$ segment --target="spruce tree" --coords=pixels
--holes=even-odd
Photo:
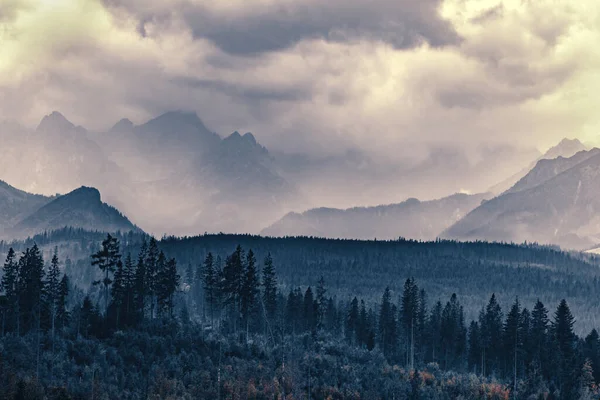
[[[60,292],[61,291],[60,284],[60,269],[58,257],[58,249],[55,247],[49,270],[47,276],[46,284],[47,304],[50,310],[52,343],[54,345],[56,322],[58,312]]]
[[[206,257],[204,261],[204,266],[203,271],[202,278],[204,289],[205,301],[209,307],[209,315],[212,323],[214,326],[214,315],[215,301],[218,290],[218,278],[215,270],[213,254],[209,252]]]
[[[354,344],[358,342],[358,334],[357,329],[359,322],[359,314],[360,312],[359,307],[359,303],[357,297],[354,297],[350,304],[347,315],[345,327],[345,335],[347,340],[350,344]]]
[[[10,247],[3,268],[3,275],[0,284],[6,300],[6,304],[3,315],[3,327],[5,326],[4,322],[7,322],[5,327],[11,330],[16,329],[17,323],[17,319],[19,318],[18,307],[18,287],[19,271],[15,253],[12,247]]]
[[[325,296],[327,291],[325,287],[325,284],[323,276],[321,276],[318,282],[316,293],[316,316],[315,314],[316,322],[316,326],[318,330],[323,329],[324,322],[324,318],[327,306],[327,300]]]
[[[577,373],[582,369],[577,365],[576,352],[577,337],[573,330],[575,320],[565,299],[563,299],[560,303],[554,315],[554,319],[552,323],[552,334],[556,347],[559,364],[559,368],[557,374],[561,396],[562,399],[571,399],[576,397],[576,388],[578,377]]]
[[[147,243],[144,239],[138,257],[138,259],[134,277],[134,290],[133,288],[134,311],[136,315],[136,322],[143,320],[145,316],[147,294],[146,289],[146,259],[148,248]]]
[[[396,321],[394,309],[391,299],[391,293],[389,287],[386,287],[382,299],[379,316],[379,327],[378,331],[379,343],[382,352],[389,358],[394,352],[397,340],[396,331]]]
[[[67,309],[67,300],[69,293],[69,279],[67,275],[63,273],[59,286],[59,295],[57,303],[57,324],[60,330],[64,329],[67,325],[69,317],[69,313]]]
[[[262,273],[263,301],[266,312],[267,318],[270,321],[274,321],[277,309],[277,280],[272,258],[269,252],[264,261],[264,265]]]
[[[250,249],[247,254],[246,258],[245,269],[243,280],[241,294],[240,292],[241,300],[241,307],[242,317],[245,323],[247,335],[248,334],[251,317],[256,315],[257,303],[260,294],[259,285],[260,285],[256,263],[256,259],[252,250]]]
[[[94,285],[102,284],[104,288],[105,306],[105,315],[108,315],[109,295],[109,289],[113,282],[111,275],[115,272],[117,265],[120,260],[121,256],[119,252],[119,242],[117,238],[108,234],[106,238],[102,243],[99,251],[92,255],[92,266],[98,266],[104,275],[103,280],[94,281]]]
[[[400,315],[399,319],[402,323],[402,327],[407,346],[406,352],[407,356],[407,365],[411,370],[414,369],[415,337],[415,331],[417,328],[419,308],[419,290],[415,282],[414,278],[410,278],[405,281],[400,307]]]
[[[145,269],[144,291],[146,296],[146,302],[149,309],[149,316],[151,320],[155,317],[156,301],[156,291],[159,256],[159,251],[156,239],[152,237],[149,244],[148,249],[144,263]]]

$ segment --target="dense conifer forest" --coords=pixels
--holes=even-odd
[[[583,333],[570,302],[586,302],[597,293],[597,259],[537,245],[409,241],[379,242],[338,241],[309,238],[270,239],[251,236],[208,235],[195,238],[164,238],[160,241],[138,234],[111,235],[68,229],[1,246],[6,255],[1,278],[0,398],[15,399],[180,399],[580,399],[600,398],[600,337],[593,327]],[[514,295],[509,303],[501,302],[499,293],[487,290],[486,276],[509,291],[501,296]],[[540,298],[553,291],[558,300],[549,304]]]

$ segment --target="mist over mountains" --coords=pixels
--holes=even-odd
[[[50,195],[69,192],[81,186],[96,187],[108,203],[118,208],[146,231],[159,235],[164,233],[182,235],[204,232],[240,232],[257,233],[290,212],[300,212],[315,207],[352,207],[399,203],[414,196],[422,200],[440,198],[459,191],[489,187],[489,182],[514,170],[539,153],[508,147],[486,147],[476,154],[449,147],[433,148],[426,152],[420,149],[416,158],[408,160],[382,160],[358,150],[329,149],[319,154],[291,153],[278,150],[271,152],[261,144],[252,133],[234,133],[223,137],[211,131],[195,113],[180,111],[167,112],[138,126],[128,119],[122,119],[104,132],[93,132],[72,123],[60,113],[55,111],[43,118],[36,129],[28,129],[17,124],[4,122],[0,126],[0,143],[8,150],[0,162],[0,177],[13,186],[31,193]],[[482,165],[496,165],[482,175]]]
[[[35,131],[6,121],[0,125],[0,139],[7,150],[0,162],[0,177],[6,180],[2,226],[5,232],[20,236],[69,225],[83,228],[134,229],[134,224],[151,234],[193,235],[204,232],[259,233],[274,236],[297,235],[363,239],[391,239],[402,237],[432,241],[439,236],[462,239],[482,239],[504,241],[537,241],[577,248],[593,247],[600,239],[595,220],[594,170],[599,150],[589,149],[576,139],[565,139],[545,153],[505,146],[481,147],[477,153],[450,147],[434,147],[410,159],[390,160],[377,159],[361,151],[330,151],[317,154],[270,151],[258,141],[254,134],[234,132],[224,137],[210,130],[195,112],[171,111],[138,125],[124,118],[104,132],[93,132],[72,123],[59,112],[53,112],[42,119]],[[99,211],[81,217],[82,210],[60,213],[56,210],[77,201],[72,191],[81,186],[94,188],[84,192]],[[57,193],[69,193],[73,200],[64,203]],[[117,209],[103,209],[100,193],[105,201]],[[117,217],[121,212],[134,222]]]

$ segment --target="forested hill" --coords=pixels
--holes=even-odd
[[[578,322],[577,328],[584,332],[600,325],[600,306],[597,301],[600,296],[600,262],[597,256],[563,252],[556,248],[531,244],[522,245],[479,242],[466,243],[451,241],[419,242],[406,240],[381,241],[337,240],[301,237],[293,238],[267,238],[258,236],[217,234],[183,238],[168,237],[159,241],[159,246],[168,256],[176,258],[182,277],[188,275],[187,269],[198,270],[209,251],[223,260],[240,245],[245,249],[252,249],[260,261],[270,252],[280,276],[280,289],[285,295],[292,286],[314,286],[322,275],[331,291],[341,300],[356,295],[372,301],[378,300],[385,287],[389,285],[393,293],[400,292],[405,277],[414,276],[427,291],[443,299],[454,293],[460,296],[468,319],[476,318],[482,303],[494,292],[502,305],[511,304],[517,295],[525,303],[533,303],[539,298],[547,304],[556,304],[563,298],[567,299]],[[25,242],[15,242],[10,245],[19,251],[38,243],[49,257],[55,245],[59,245],[59,251],[71,260],[67,263],[72,280],[84,289],[96,278],[96,268],[90,266],[89,254],[97,250],[104,234],[66,229],[37,236]],[[124,247],[124,253],[137,254],[144,235],[130,233],[117,236]],[[0,246],[0,253],[7,254],[8,243]]]

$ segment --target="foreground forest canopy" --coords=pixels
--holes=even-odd
[[[48,235],[37,238],[41,244],[25,242],[20,254],[8,247],[1,280],[0,398],[43,399],[135,398],[366,399],[576,399],[597,398],[600,379],[600,339],[595,329],[578,336],[570,303],[562,299],[552,304],[515,297],[504,309],[492,292],[476,306],[479,313],[472,319],[466,315],[463,295],[435,290],[437,282],[422,285],[418,273],[425,260],[441,260],[431,264],[429,274],[442,274],[449,283],[455,279],[444,265],[462,260],[474,274],[477,269],[493,271],[493,264],[516,276],[530,270],[564,278],[549,284],[563,288],[586,276],[590,290],[596,290],[595,262],[543,247],[484,244],[394,242],[370,243],[305,239],[268,239],[219,235],[187,239],[166,238],[160,241],[135,235],[106,236],[99,245],[92,245],[94,234],[67,230],[57,233],[72,257],[87,247],[94,248],[87,258],[66,262],[57,247],[45,263],[42,247],[60,242]],[[342,268],[348,268],[349,278],[370,275],[361,271],[361,263],[384,288],[375,294],[353,289],[362,283],[340,282]],[[91,281],[89,287],[75,285],[68,273],[86,261]],[[392,266],[409,264],[412,271],[391,287]],[[72,234],[81,238],[76,252],[64,239]],[[357,264],[334,267],[342,253]],[[526,266],[534,263],[556,266],[556,270]],[[396,258],[388,271],[382,269],[383,261]],[[363,290],[378,286],[370,281]],[[196,240],[205,246],[189,245]]]

